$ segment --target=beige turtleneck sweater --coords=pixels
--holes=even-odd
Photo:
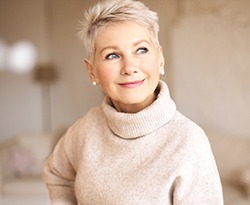
[[[160,91],[158,97],[150,106],[135,114],[130,114],[117,112],[110,104],[110,99],[106,97],[101,106],[92,109],[81,119],[74,124],[60,140],[54,151],[48,159],[44,168],[44,179],[50,192],[51,204],[70,205],[76,204],[83,205],[223,205],[222,189],[218,172],[208,139],[201,128],[178,112],[174,103],[170,98],[167,86],[164,82],[160,81],[159,85]]]

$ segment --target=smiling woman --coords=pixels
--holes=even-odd
[[[81,32],[88,55],[84,62],[94,86],[99,84],[106,95],[101,105],[92,109],[72,126],[60,140],[44,166],[44,179],[50,193],[51,204],[85,204],[98,205],[102,204],[125,205],[129,204],[138,205],[189,205],[193,204],[206,205],[223,205],[222,189],[219,175],[209,142],[204,132],[200,127],[176,110],[176,106],[170,96],[167,84],[160,80],[160,75],[164,73],[164,66],[165,62],[162,49],[158,40],[158,18],[156,13],[150,10],[142,2],[130,0],[108,0],[97,4],[86,12],[86,19]]]
[[[156,96],[154,92],[158,84],[161,70],[164,70],[164,59],[160,45],[156,46],[153,42],[149,30],[139,24],[128,21],[120,24],[111,24],[104,29],[96,36],[95,47],[94,62],[87,60],[85,62],[90,76],[93,81],[100,85],[106,94],[111,97],[113,104],[117,110],[129,113],[134,113],[139,111],[151,104],[154,100]]]

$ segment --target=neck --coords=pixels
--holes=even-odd
[[[150,105],[154,102],[159,92],[159,90],[160,89],[156,88],[155,92],[145,100],[143,102],[134,104],[123,104],[112,100],[112,105],[118,112],[129,113],[135,113],[139,112]]]

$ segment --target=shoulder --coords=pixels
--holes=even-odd
[[[174,126],[178,127],[178,132],[180,135],[194,137],[200,136],[202,138],[207,138],[205,133],[203,129],[196,123],[190,119],[188,118],[184,115],[177,111],[175,116],[173,120]]]
[[[99,124],[102,119],[103,121],[103,114],[101,109],[99,105],[98,107],[93,108],[88,111],[84,116],[80,118],[68,129],[68,133],[75,133],[75,132],[79,133],[84,132],[84,130],[93,128],[95,126],[93,125]]]
[[[94,132],[97,132],[98,126],[99,128],[101,123],[102,125],[105,119],[104,118],[104,116],[101,107],[99,106],[89,110],[84,116],[80,118],[74,123],[69,127],[64,136],[66,144],[69,145],[77,145],[77,146],[81,145],[88,136],[89,135]]]
[[[172,138],[175,143],[175,158],[179,162],[175,162],[181,166],[177,166],[179,171],[180,175],[184,175],[188,174],[193,175],[201,175],[212,174],[216,177],[218,174],[215,160],[210,143],[206,134],[202,128],[197,124],[182,114],[177,111],[174,121],[173,125],[171,125],[175,127],[175,133],[173,138]]]
[[[210,143],[206,134],[202,128],[196,123],[179,112],[177,111],[172,123],[172,126],[175,127],[175,139],[176,137],[181,145],[181,147],[185,150],[186,156],[186,157],[194,155],[200,155],[206,153],[212,154],[211,153],[211,148]]]
[[[83,149],[90,140],[99,133],[101,132],[100,129],[101,125],[104,121],[104,119],[102,111],[100,107],[96,107],[91,109],[85,114],[85,115],[76,121],[73,125],[69,127],[65,134],[62,136],[57,145],[58,145],[58,149],[64,150],[67,155],[68,159],[74,164],[79,162],[82,155]],[[74,166],[77,167],[77,165]],[[77,159],[79,160],[74,160]]]

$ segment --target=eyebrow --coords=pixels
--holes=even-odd
[[[133,43],[133,46],[138,46],[136,45],[140,44],[144,42],[148,44],[150,44],[147,40],[141,39],[143,40],[139,40]]]
[[[118,46],[112,45],[108,45],[110,46],[107,46],[101,49],[100,53],[101,53],[105,50],[107,49],[111,49],[118,50],[119,49]]]
[[[119,50],[119,47],[115,45],[111,45],[107,46],[101,49],[100,53],[102,53],[104,50],[109,49]],[[144,42],[148,44],[151,44],[146,40],[143,39],[141,40],[136,41],[131,45],[136,46]]]

